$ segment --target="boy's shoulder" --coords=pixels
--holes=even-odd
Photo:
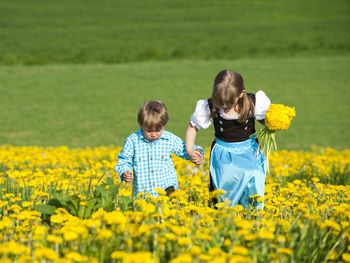
[[[141,134],[141,130],[138,130],[129,135],[126,139],[126,141],[137,141],[139,138]]]
[[[164,129],[163,135],[162,137],[166,139],[172,140],[176,139],[180,139],[180,137],[179,137],[173,133],[169,131],[165,130]]]

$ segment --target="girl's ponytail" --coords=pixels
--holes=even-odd
[[[253,102],[248,96],[244,89],[242,98],[240,98],[238,102],[239,112],[240,115],[238,119],[238,122],[243,123],[241,122],[245,122],[245,121],[253,116],[254,116],[254,109],[255,107]]]

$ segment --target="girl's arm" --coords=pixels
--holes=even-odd
[[[187,154],[191,156],[193,154],[194,150],[194,146],[196,138],[197,133],[197,129],[190,124],[189,124],[186,130],[186,135],[185,133],[186,140],[185,142]]]
[[[265,123],[266,112],[268,111],[268,110],[271,104],[271,102],[270,100],[264,92],[260,90],[255,94],[256,100],[254,116],[256,120],[260,122],[263,126]]]
[[[191,160],[193,162],[197,164],[201,164],[203,157],[204,159],[204,149],[197,145],[192,145],[193,150],[191,154],[188,154],[187,150],[186,149],[186,143],[181,140],[180,138],[173,134],[172,143],[172,153],[176,154],[179,157],[187,160]]]

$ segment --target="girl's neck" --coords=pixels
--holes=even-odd
[[[237,116],[239,113],[237,108],[235,107],[233,107],[229,109],[222,109],[223,112],[226,116],[233,117]]]

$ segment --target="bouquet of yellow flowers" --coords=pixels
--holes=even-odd
[[[265,124],[264,128],[262,128],[258,134],[258,139],[262,150],[267,158],[269,154],[272,150],[277,150],[277,147],[275,134],[277,130],[287,130],[289,127],[293,118],[296,116],[295,108],[290,107],[280,104],[271,104],[266,114],[265,119]]]

